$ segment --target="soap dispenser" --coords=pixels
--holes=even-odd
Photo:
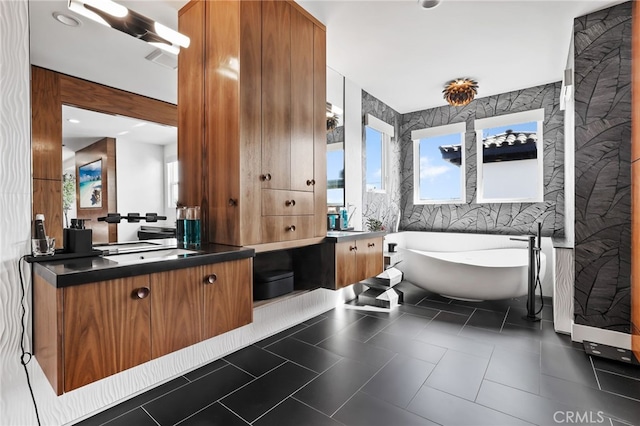
[[[86,221],[91,219],[72,219],[70,228],[64,230],[64,234],[63,235],[65,251],[72,253],[88,253],[92,251],[92,229],[85,229],[85,221]]]

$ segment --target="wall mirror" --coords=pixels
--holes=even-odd
[[[477,203],[543,202],[543,131],[544,109],[537,109],[523,112],[475,120],[474,125],[476,133],[477,153]]]
[[[465,203],[465,148],[464,137],[467,123],[462,122],[448,125],[415,130],[410,133],[413,141],[414,169],[414,204],[434,204]]]
[[[32,74],[32,143],[33,165],[33,213],[45,213],[47,232],[56,239],[56,246],[61,248],[64,219],[62,196],[63,158],[62,150],[63,134],[68,130],[62,109],[70,107],[122,117],[129,117],[164,126],[177,126],[176,92],[177,84],[176,57],[153,55],[156,47],[74,14],[68,10],[66,0],[37,1],[29,0],[30,39],[30,62],[36,66]],[[124,0],[123,4],[170,27],[177,28],[177,11],[184,2],[131,2]],[[104,204],[111,194],[120,213],[128,213],[127,202],[115,197],[128,189],[138,194],[145,191],[145,185],[141,179],[118,179],[118,185],[110,191],[106,186]],[[120,228],[124,238],[131,233],[123,231],[129,224],[109,225],[101,223],[102,229],[94,229],[94,242],[118,241]],[[64,25],[55,17],[59,12],[78,20],[78,26]],[[117,162],[121,167],[134,168],[140,166],[136,159],[128,157]],[[156,205],[135,207],[131,212],[143,213],[156,211]],[[102,134],[118,141],[126,135]],[[71,149],[73,142],[65,140],[65,144]],[[155,155],[139,154],[138,159]],[[131,226],[140,227],[143,222]],[[91,226],[97,225],[92,219]]]
[[[327,205],[330,207],[341,207],[345,205],[345,154],[344,143],[345,139],[344,126],[344,76],[327,66],[327,181]]]

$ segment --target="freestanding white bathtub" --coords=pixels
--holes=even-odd
[[[528,290],[528,251],[526,242],[510,241],[510,236],[500,235],[441,233],[407,231],[386,235],[385,240],[385,250],[388,243],[395,242],[397,251],[402,255],[402,261],[395,266],[404,273],[404,279],[420,287],[447,297],[466,300],[496,300],[524,296]],[[546,255],[540,252],[540,279],[543,280],[546,269]]]

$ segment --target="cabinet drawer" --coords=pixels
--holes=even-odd
[[[314,216],[262,216],[262,229],[263,243],[275,242],[311,238],[314,236]]]
[[[262,216],[287,216],[310,215],[314,214],[314,198],[312,192],[293,191],[281,190],[268,190],[262,190]]]

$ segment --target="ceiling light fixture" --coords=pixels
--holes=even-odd
[[[429,9],[434,8],[440,4],[442,0],[418,0],[418,4],[424,9]]]
[[[467,78],[458,78],[447,83],[443,91],[443,97],[451,106],[463,106],[469,104],[474,98],[477,93],[478,83],[474,80]]]
[[[64,14],[60,12],[53,12],[52,15],[55,20],[65,25],[72,27],[78,27],[81,25],[81,21],[78,19],[74,17]]]
[[[72,11],[102,24],[113,28],[176,55],[181,47],[187,48],[190,43],[189,37],[151,19],[110,0],[68,0],[68,8]]]

